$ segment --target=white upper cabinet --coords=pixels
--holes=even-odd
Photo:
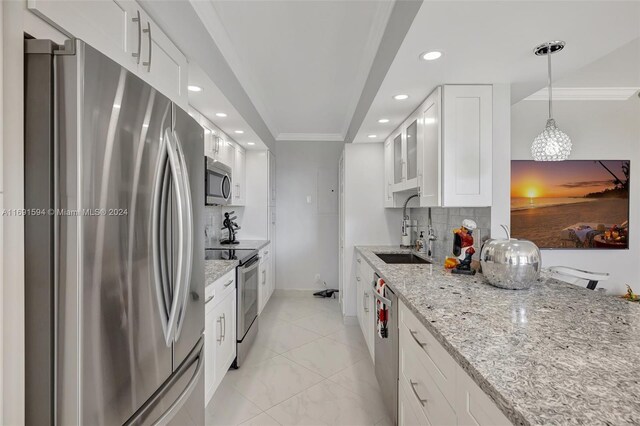
[[[441,129],[441,95],[442,91],[439,86],[428,97],[419,109],[420,123],[418,135],[419,141],[417,149],[418,167],[418,181],[420,196],[420,207],[442,206],[441,187],[442,178],[441,157],[442,148]]]
[[[130,0],[76,1],[27,0],[28,9],[39,16],[70,37],[74,37],[82,40],[138,76],[186,110],[188,106],[187,84],[188,72],[186,58],[140,6],[137,2]]]
[[[418,204],[422,207],[440,206],[445,207],[478,207],[491,206],[492,200],[492,85],[445,85],[434,90],[425,100],[385,142],[385,207],[399,207],[409,194],[417,192],[420,196]]]
[[[492,85],[444,86],[443,101],[443,121],[442,125],[443,145],[443,204],[450,207],[469,206],[492,206]]]
[[[392,139],[388,139],[384,144],[384,157],[385,179],[385,185],[384,192],[385,196],[384,205],[386,207],[394,207],[394,196],[393,192],[394,176],[394,147]]]
[[[246,201],[246,160],[244,147],[236,146],[235,149],[235,154],[232,178],[233,185],[232,194],[232,205],[239,206],[245,205]]]

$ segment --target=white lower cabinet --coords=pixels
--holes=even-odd
[[[271,243],[261,250],[260,255],[261,259],[259,269],[258,301],[258,311],[260,314],[266,305],[274,291],[275,284],[274,283],[272,269],[273,271],[273,260],[274,256],[271,252]]]
[[[368,350],[373,361],[374,356],[375,333],[377,332],[376,317],[376,306],[375,299],[373,295],[374,288],[373,287],[374,271],[359,254],[356,258],[357,265],[355,269],[356,273],[355,279],[356,281],[356,290],[358,297],[358,307],[357,316]]]
[[[209,402],[236,357],[236,304],[235,269],[212,284],[208,285],[205,294],[205,405]]]
[[[404,382],[399,382],[398,397],[398,420],[397,422],[398,426],[420,426],[429,425],[429,422],[422,411],[417,405],[419,404],[417,400],[413,395],[411,390],[407,390]]]
[[[403,303],[399,303],[399,378],[398,425],[472,425],[487,426],[512,425],[490,398],[475,383],[447,352],[435,338]]]

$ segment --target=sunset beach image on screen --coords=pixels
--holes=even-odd
[[[541,248],[588,249],[627,249],[629,236],[629,206],[630,160],[574,160],[558,162],[539,162],[527,160],[513,160],[511,168],[511,229],[513,237],[531,240]]]

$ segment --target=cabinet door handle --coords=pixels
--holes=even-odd
[[[220,326],[219,338],[215,340],[221,344],[222,343],[223,333],[222,316],[219,316],[217,321]]]
[[[133,22],[137,23],[138,31],[138,33],[137,52],[133,53],[132,54],[133,57],[137,59],[136,63],[139,64],[140,62],[140,58],[142,38],[142,27],[140,15],[140,10],[136,10],[137,16],[133,18],[132,19]]]
[[[266,283],[266,270],[263,270],[262,273],[263,278],[262,283],[263,287]]]
[[[420,347],[424,349],[427,345],[428,344],[419,341],[416,336],[417,332],[409,329],[411,335],[414,340]]]
[[[226,316],[223,312],[222,318],[223,324],[223,329],[222,340],[226,340]]]
[[[409,380],[412,390],[415,396],[423,407],[426,405],[427,401],[426,399],[421,399],[415,388],[415,387],[418,383],[411,380]]]
[[[358,282],[362,280],[361,279],[358,275],[356,278],[356,279]]]
[[[212,300],[214,299],[214,295],[213,295],[209,297],[205,300],[205,304],[207,304]]]
[[[224,284],[224,286],[225,288],[229,286],[233,283],[233,280],[229,280],[228,282]]]
[[[365,292],[364,294],[363,303],[363,307],[365,312],[369,312],[369,307],[368,309],[367,303],[369,298],[369,294]]]
[[[152,39],[150,23],[148,21],[147,24],[147,28],[142,31],[148,35],[148,44],[149,50],[148,57],[148,61],[141,63],[144,65],[142,66],[147,66],[147,72],[151,72],[152,54]]]

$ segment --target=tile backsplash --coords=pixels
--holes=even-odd
[[[491,222],[491,207],[479,208],[444,208],[436,207],[431,208],[432,224],[437,239],[433,245],[434,252],[433,256],[436,261],[441,262],[448,256],[452,256],[453,240],[453,230],[460,227],[464,219],[471,219],[475,221],[478,227],[474,234],[474,245],[476,252],[473,257],[478,260],[482,241],[490,236]],[[428,221],[428,208],[409,208],[410,220],[417,220],[418,237],[421,231],[424,231],[424,236],[427,237]]]
[[[205,240],[211,242],[215,242],[219,241],[221,233],[222,221],[222,206],[205,206],[204,211]]]

